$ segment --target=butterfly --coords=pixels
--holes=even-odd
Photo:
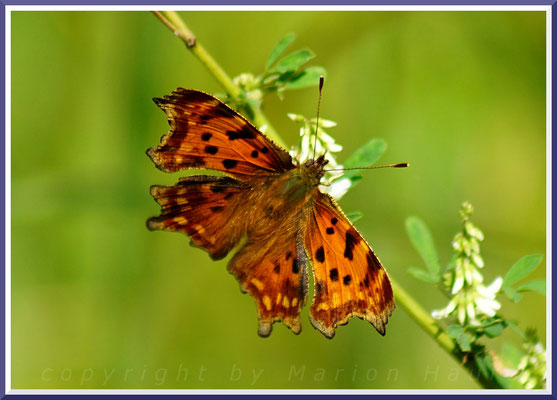
[[[312,325],[328,338],[333,338],[337,326],[346,324],[353,316],[369,321],[381,335],[385,335],[385,325],[395,306],[392,288],[387,272],[368,244],[345,215],[332,197],[318,189],[328,161],[322,156],[301,163],[291,157],[288,152],[274,143],[238,113],[214,97],[201,91],[179,88],[169,95],[152,99],[167,115],[170,128],[157,147],[148,149],[147,154],[157,168],[167,173],[187,169],[203,169],[221,171],[225,176],[195,175],[181,178],[174,186],[153,185],[150,192],[161,208],[161,215],[147,219],[147,229],[182,232],[191,238],[191,244],[206,251],[214,261],[221,259],[236,247],[240,247],[228,263],[228,271],[238,279],[242,291],[251,294],[256,302],[259,321],[258,332],[261,337],[269,336],[274,322],[281,321],[296,334],[301,332],[300,311],[306,302],[308,293],[308,265],[313,273],[314,295],[309,314]]]

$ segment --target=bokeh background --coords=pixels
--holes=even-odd
[[[166,174],[156,169],[144,153],[167,131],[166,118],[151,100],[180,86],[218,93],[224,90],[172,33],[148,12],[16,12],[11,17],[11,76],[12,388],[478,388],[477,384],[399,308],[392,315],[384,338],[365,322],[355,318],[329,341],[310,326],[306,308],[302,316],[303,330],[298,337],[278,323],[269,339],[258,338],[256,308],[250,296],[241,294],[237,282],[226,271],[227,259],[213,263],[203,251],[189,247],[187,238],[179,234],[147,231],[144,221],[159,212],[148,191],[151,184],[173,184],[181,174]],[[521,256],[546,251],[545,13],[541,12],[181,12],[188,25],[229,74],[260,73],[274,44],[290,31],[298,35],[291,49],[311,48],[318,56],[311,64],[324,66],[328,73],[321,116],[338,122],[338,126],[327,131],[346,148],[339,161],[373,137],[382,138],[390,145],[381,162],[411,162],[411,169],[365,171],[365,180],[340,201],[345,212],[362,211],[365,217],[356,224],[392,275],[428,310],[445,306],[447,300],[431,286],[408,276],[407,267],[423,265],[404,232],[404,220],[412,214],[424,219],[431,229],[443,264],[451,258],[451,238],[461,228],[457,210],[465,199],[475,205],[473,220],[487,236],[482,246],[486,282],[502,274]],[[288,111],[313,117],[316,107],[316,89],[287,92],[283,101],[272,95],[265,104],[266,114],[288,144],[297,145],[299,127],[285,116]],[[516,305],[502,297],[502,314],[517,320],[522,327],[535,327],[545,343],[546,316],[545,297],[533,292]],[[508,341],[520,344],[509,332],[493,344],[496,351]],[[533,278],[545,278],[545,258]]]

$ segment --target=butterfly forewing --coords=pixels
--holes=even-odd
[[[290,155],[276,145],[262,134],[252,125],[237,113],[214,97],[200,91],[178,88],[170,95],[154,99],[155,103],[167,114],[170,127],[168,134],[163,136],[158,147],[149,149],[147,153],[158,168],[166,172],[174,172],[182,169],[197,168],[218,170],[237,177],[263,174],[271,172],[281,172],[294,168]]]
[[[388,318],[395,307],[391,285],[385,270],[367,243],[340,210],[338,206],[330,196],[319,193],[310,219],[308,232],[306,236],[306,246],[311,257],[314,276],[314,297],[310,311],[310,318],[314,326],[329,338],[333,337],[337,326],[347,323],[350,317],[355,316],[368,320],[383,336]]]

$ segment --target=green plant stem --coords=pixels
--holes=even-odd
[[[391,275],[390,278],[396,302],[401,305],[417,324],[435,341],[464,368],[468,371],[471,376],[478,381],[479,384],[486,388],[504,388],[494,379],[489,380],[483,377],[473,359],[473,355],[466,357],[459,350],[452,338],[445,333],[445,331],[417,301],[400,286],[397,281]]]
[[[398,304],[402,306],[419,326],[442,348],[454,358],[485,388],[501,388],[494,379],[489,381],[483,378],[473,361],[473,357],[469,357],[465,360],[452,339],[447,335],[442,327],[432,318],[428,312],[419,305],[391,276],[391,281],[395,298]],[[233,98],[237,100],[241,92],[239,88],[206,50],[200,44],[176,12],[168,11],[156,12],[154,14],[185,43],[189,50],[202,62]],[[271,136],[273,140],[285,147],[281,138],[271,126],[261,111],[252,109],[253,121],[256,126],[267,125],[266,135]],[[251,107],[247,104],[246,108]]]
[[[153,14],[179,38],[184,42],[186,46],[210,72],[224,88],[233,99],[242,105],[247,114],[253,115],[252,121],[254,125],[260,128],[265,127],[264,133],[278,144],[286,149],[286,145],[261,110],[253,107],[246,102],[241,102],[241,90],[205,48],[199,42],[193,33],[187,26],[178,14],[173,11],[153,11]]]
[[[400,304],[421,328],[427,333],[444,349],[449,353],[454,356],[456,348],[455,343],[452,338],[447,335],[442,327],[431,317],[429,313],[420,306],[396,281],[390,276],[392,286],[395,298],[398,304]]]

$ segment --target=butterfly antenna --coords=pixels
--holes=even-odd
[[[314,148],[313,153],[313,160],[315,160],[316,153],[316,149],[318,137],[319,120],[320,110],[321,101],[322,95],[322,91],[324,83],[324,77],[325,76],[321,75],[319,81],[319,95],[317,109],[316,123],[315,132]]]
[[[358,170],[364,169],[368,169],[389,168],[400,168],[409,167],[410,163],[399,163],[395,164],[391,164],[375,166],[363,167],[346,168],[328,169],[324,170],[325,172],[334,171]]]

